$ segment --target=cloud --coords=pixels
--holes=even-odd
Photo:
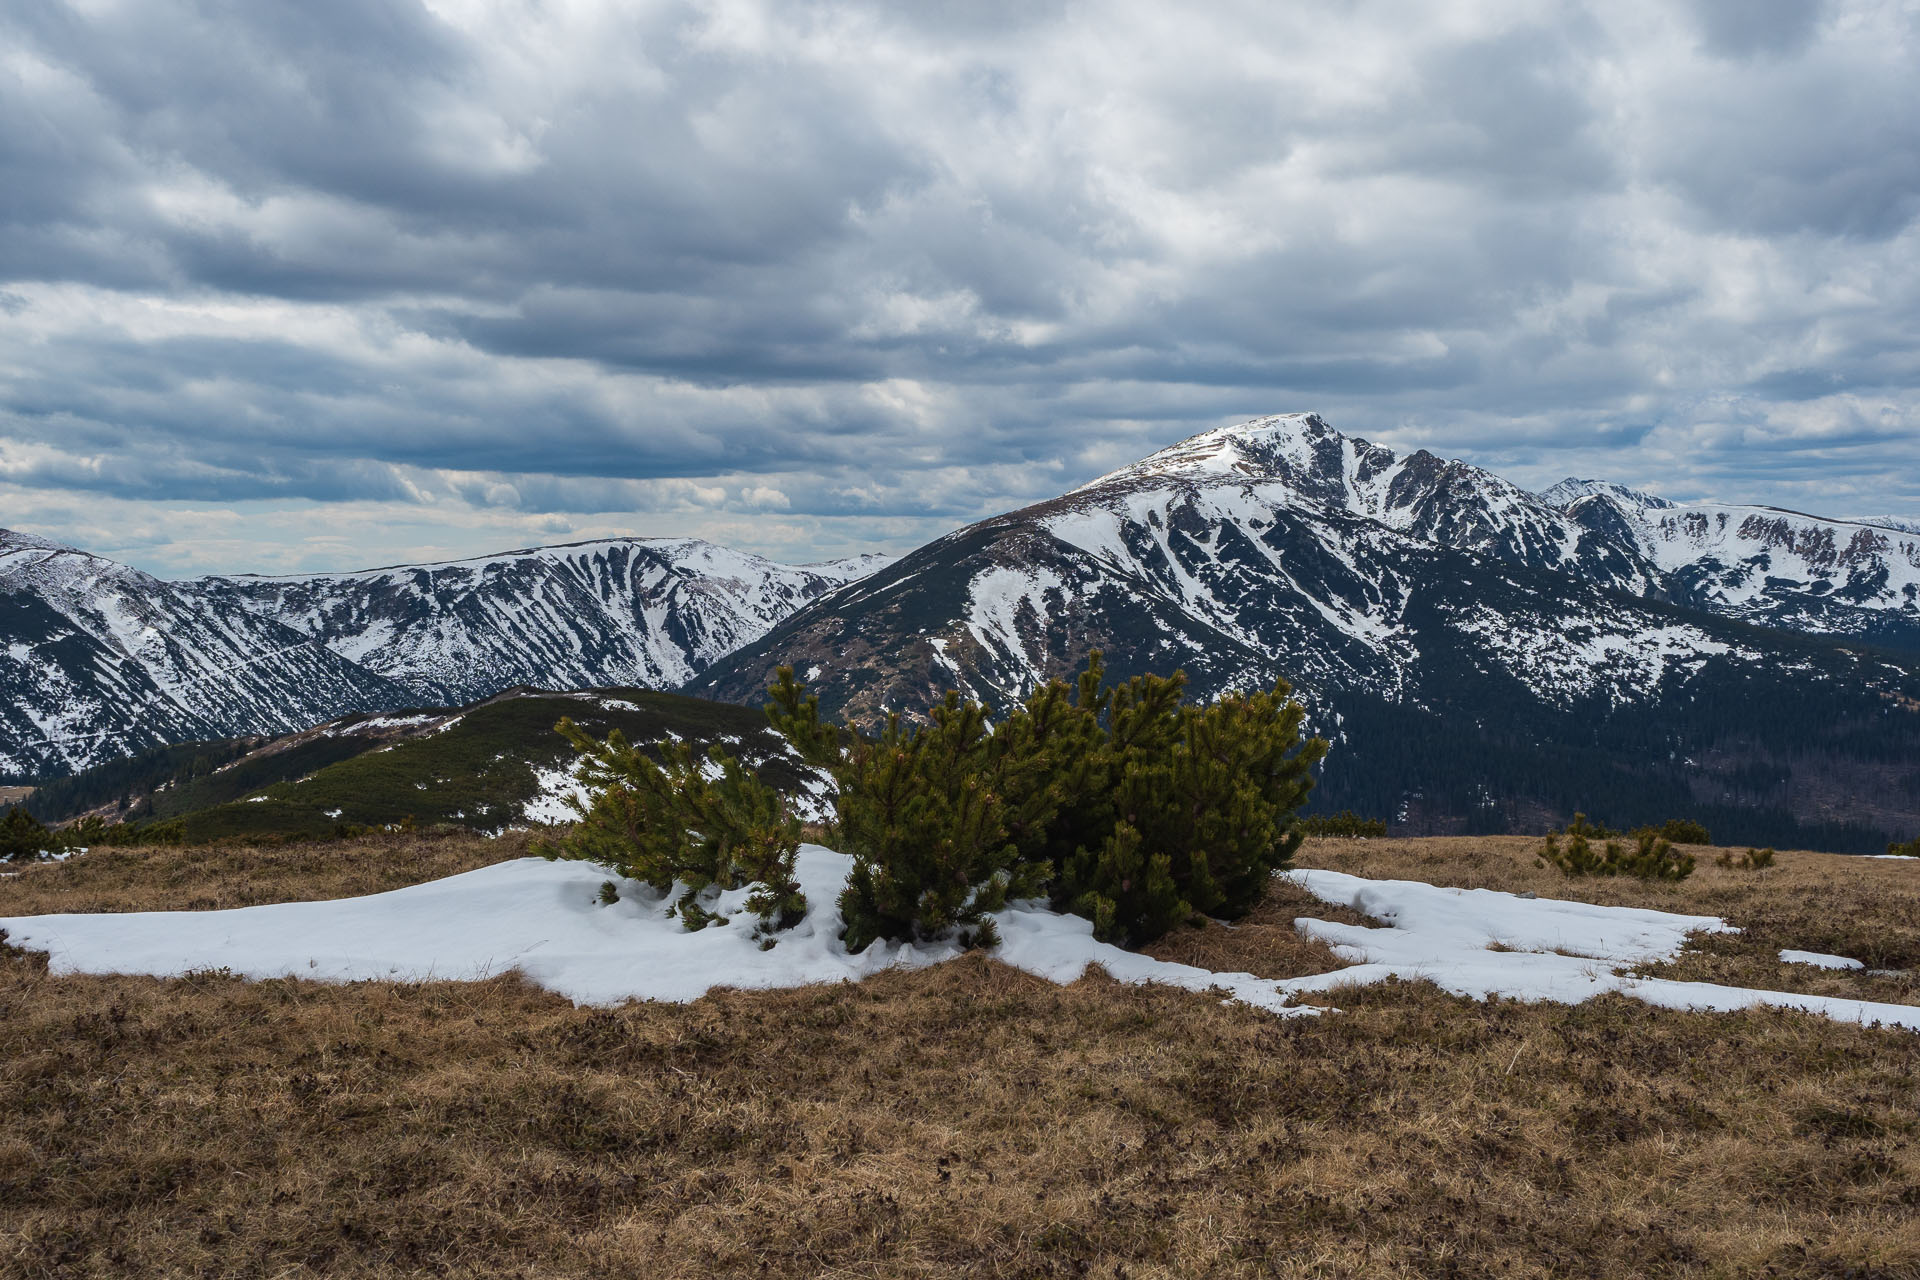
[[[953,524],[1040,498],[1197,430],[1254,414],[1313,406],[1356,433],[1503,466],[1528,483],[1578,471],[1666,488],[1835,510],[1920,507],[1920,114],[1910,63],[1920,24],[1908,7],[1852,3],[1410,3],[924,6],[863,0],[530,4],[515,0],[242,5],[210,0],[28,0],[0,21],[0,480],[58,536],[96,535],[95,503],[146,529],[181,522],[157,564],[241,570],[256,551],[303,564],[403,547],[466,550],[579,529],[726,530],[761,550],[806,559],[875,536],[895,551]],[[254,541],[178,512],[254,512]]]

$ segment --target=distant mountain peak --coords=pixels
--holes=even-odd
[[[0,551],[17,550],[77,551],[76,548],[36,535],[22,531],[0,528]]]
[[[1081,486],[1075,493],[1137,480],[1176,479],[1207,481],[1259,480],[1303,477],[1331,466],[1336,470],[1348,443],[1370,448],[1365,441],[1351,440],[1330,426],[1318,413],[1306,412],[1267,416],[1198,433]]]
[[[1652,494],[1607,481],[1569,477],[1538,493],[1539,498],[1551,505],[1564,508],[1585,497],[1604,496],[1645,509],[1668,509],[1674,507],[1675,503]]]

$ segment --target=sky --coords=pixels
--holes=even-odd
[[[1836,515],[1920,512],[1920,3],[1700,0],[1157,3],[483,0],[0,0],[0,521],[169,575],[349,569],[617,534],[698,536],[791,561],[911,548],[960,524],[1052,495],[1196,432],[1269,413],[1316,409],[1347,434],[1470,460],[1535,488],[1569,475]]]

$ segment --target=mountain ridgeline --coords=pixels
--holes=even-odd
[[[782,662],[808,676],[828,707],[862,725],[924,705],[946,686],[1001,706],[1102,648],[1115,675],[1183,667],[1197,696],[1291,680],[1334,745],[1314,805],[1380,814],[1408,832],[1536,830],[1581,808],[1626,824],[1684,813],[1702,816],[1721,838],[1868,851],[1920,823],[1920,536],[1895,527],[1716,504],[1682,506],[1599,482],[1569,482],[1536,496],[1468,464],[1390,450],[1339,434],[1315,415],[1290,415],[1205,433],[1057,498],[961,529],[805,609],[685,684],[691,694],[750,703]]]
[[[27,535],[0,530],[0,777],[61,776],[163,744],[293,732],[348,714],[432,705],[458,706],[522,684],[552,689],[611,686],[671,688],[812,600],[886,561],[877,555],[820,565],[787,566],[696,540],[626,538],[524,550],[470,560],[301,577],[215,577],[168,583],[103,558]]]
[[[169,583],[41,539],[0,533],[0,774],[53,776],[175,742],[284,734],[344,715],[470,703],[515,686],[663,688],[755,709],[777,665],[793,664],[831,711],[865,727],[928,706],[950,687],[1002,707],[1101,648],[1112,676],[1184,669],[1198,698],[1290,680],[1333,746],[1313,806],[1382,816],[1407,833],[1539,830],[1581,809],[1618,826],[1682,815],[1703,819],[1721,840],[1868,851],[1920,828],[1920,525],[1896,519],[1834,520],[1764,507],[1674,502],[1598,480],[1569,480],[1536,495],[1467,463],[1371,445],[1308,414],[1267,418],[1198,435],[1059,497],[957,530],[905,556],[788,567],[691,540],[616,539],[445,563],[301,577],[223,577]]]

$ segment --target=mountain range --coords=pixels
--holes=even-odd
[[[1334,743],[1317,802],[1388,816],[1407,830],[1530,829],[1581,808],[1627,822],[1687,811],[1716,815],[1727,834],[1870,847],[1882,832],[1920,824],[1920,534],[1757,507],[1681,505],[1598,481],[1569,481],[1536,495],[1464,462],[1396,452],[1340,433],[1313,414],[1278,416],[1201,434],[1059,497],[957,530],[804,610],[687,683],[685,691],[729,701],[752,699],[779,663],[793,663],[834,711],[867,725],[951,686],[1000,705],[1102,648],[1115,675],[1182,667],[1199,697],[1290,680]]]
[[[796,568],[692,539],[622,538],[509,552],[470,560],[298,577],[215,577],[169,583],[97,556],[33,536],[0,530],[0,776],[60,775],[164,743],[296,731],[349,713],[470,702],[520,684],[555,689],[607,686],[673,687],[814,598],[888,561],[877,555]]]
[[[1673,501],[1599,480],[1568,480],[1536,494],[1465,462],[1388,450],[1298,413],[1205,432],[1056,498],[959,529],[907,555],[791,568],[689,540],[624,539],[360,573],[162,583],[97,558],[16,535],[0,537],[0,605],[12,612],[0,665],[0,770],[55,772],[160,741],[286,730],[352,711],[473,701],[510,686],[645,685],[755,706],[775,665],[795,664],[832,710],[864,725],[923,705],[951,686],[1001,706],[1102,648],[1115,675],[1183,668],[1197,697],[1290,680],[1335,748],[1323,770],[1318,808],[1350,806],[1416,831],[1534,829],[1580,808],[1618,822],[1703,813],[1729,838],[1864,849],[1920,823],[1920,534],[1899,519],[1835,520],[1767,507]],[[127,620],[133,595],[156,616],[144,631]],[[224,703],[201,688],[230,672]],[[37,681],[51,691],[36,701],[12,693]]]

